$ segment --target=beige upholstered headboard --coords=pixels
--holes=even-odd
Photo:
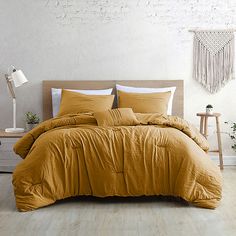
[[[173,104],[173,114],[183,118],[184,112],[184,95],[183,80],[129,80],[121,81],[123,80],[115,81],[108,80],[100,81],[77,81],[51,80],[49,81],[43,81],[43,119],[46,120],[52,117],[52,105],[51,88],[77,89],[101,89],[114,88],[113,91],[114,95],[116,93],[115,86],[117,83],[123,85],[137,87],[147,87],[151,88],[164,87],[170,87],[175,86],[176,88]]]

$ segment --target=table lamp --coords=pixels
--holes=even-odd
[[[28,81],[25,76],[21,70],[17,70],[14,66],[9,67],[12,68],[12,73],[8,68],[8,74],[5,75],[5,76],[9,90],[13,100],[13,127],[11,128],[7,128],[6,127],[5,132],[12,133],[19,133],[24,132],[24,128],[16,128],[16,98],[12,83],[12,81],[15,87],[19,87]]]

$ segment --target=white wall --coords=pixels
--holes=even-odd
[[[42,115],[42,91],[41,84],[42,80],[79,80],[142,79],[185,79],[185,118],[198,126],[199,121],[195,114],[200,111],[204,111],[205,104],[214,104],[215,110],[222,113],[222,121],[236,120],[236,81],[231,81],[218,93],[214,95],[210,94],[191,78],[192,64],[192,34],[187,31],[191,28],[217,28],[236,27],[236,0],[223,1],[217,0],[131,0],[86,0],[82,1],[70,0],[0,0],[0,79],[0,128],[11,127],[11,100],[7,93],[4,75],[7,71],[8,66],[12,64],[24,70],[30,82],[16,91],[18,99],[18,126],[24,125],[24,113],[29,110]],[[227,135],[223,135],[224,141],[224,154],[229,155],[234,155],[230,148],[231,142]],[[215,146],[212,134],[209,141]],[[216,129],[212,125],[211,134]],[[222,126],[225,132],[226,127]]]

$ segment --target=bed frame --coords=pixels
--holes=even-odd
[[[43,81],[43,120],[48,120],[46,119],[52,118],[52,105],[51,88],[77,89],[102,89],[113,88],[113,94],[116,94],[115,86],[117,83],[126,86],[155,88],[159,87],[170,87],[175,86],[176,90],[174,95],[173,106],[173,114],[183,118],[184,114],[184,89],[183,84],[184,86],[183,80],[120,80],[116,81],[112,80],[94,81],[86,80],[76,81],[54,80],[49,80],[47,81]],[[116,107],[116,99],[113,106]]]

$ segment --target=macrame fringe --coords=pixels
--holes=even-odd
[[[220,50],[216,54],[212,54],[201,42],[196,36],[194,36],[193,57],[193,75],[194,79],[200,83],[211,93],[215,93],[219,91],[229,80],[233,79],[234,75],[234,37]]]

